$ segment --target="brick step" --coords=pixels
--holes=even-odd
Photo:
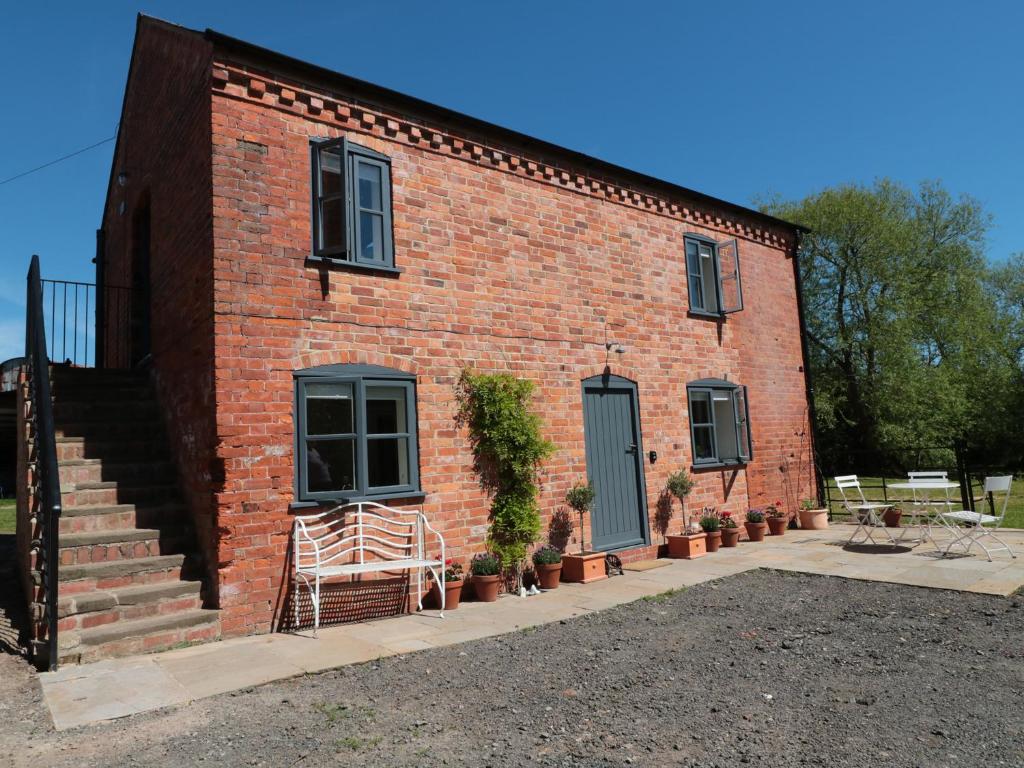
[[[64,404],[108,404],[120,402],[129,403],[140,403],[153,402],[154,395],[151,387],[147,384],[141,384],[123,385],[119,384],[101,385],[81,385],[74,382],[52,383],[51,392],[55,405]]]
[[[83,386],[90,383],[103,383],[147,384],[150,380],[144,372],[110,368],[71,368],[67,366],[50,366],[50,379],[54,382],[69,382],[78,386]]]
[[[198,609],[176,613],[113,623],[66,633],[59,635],[59,660],[66,663],[85,663],[101,659],[164,650],[181,644],[214,640],[220,636],[219,615],[218,611]]]
[[[56,420],[55,433],[57,437],[81,437],[88,441],[105,442],[119,442],[123,440],[139,441],[147,439],[162,442],[162,428],[156,420],[99,420],[88,420],[64,421]]]
[[[62,489],[61,495],[63,508],[93,505],[145,504],[154,504],[171,501],[177,499],[177,489],[175,485],[135,484],[124,484],[111,481],[80,483],[68,489]]]
[[[69,490],[84,483],[90,483],[111,481],[127,484],[135,484],[143,482],[164,485],[174,480],[175,475],[173,465],[166,461],[126,461],[118,462],[92,458],[90,459],[74,459],[59,461],[59,474],[62,488]]]
[[[152,505],[114,504],[85,505],[63,509],[60,526],[61,536],[92,531],[105,531],[120,530],[142,527],[160,528],[177,523],[186,518],[185,509],[182,505],[173,503]]]
[[[90,438],[79,436],[64,436],[56,438],[58,461],[60,462],[88,459],[97,459],[116,462],[147,460],[162,461],[168,460],[169,454],[164,440],[155,440],[151,437],[123,440],[113,440],[105,439],[101,436]]]
[[[185,538],[183,532],[150,528],[130,528],[64,534],[60,536],[60,561],[62,566],[115,561],[180,553],[184,550]]]
[[[156,422],[159,418],[159,412],[150,395],[142,399],[132,400],[97,395],[97,399],[83,398],[79,400],[70,400],[66,397],[55,400],[53,408],[55,423],[80,422],[116,422],[130,419]]]
[[[58,605],[58,631],[62,632],[119,622],[198,609],[202,607],[201,581],[177,581],[102,591],[99,590],[60,598]]]
[[[64,566],[59,569],[60,594],[67,596],[98,590],[107,590],[123,586],[149,584],[179,580],[187,557],[183,553],[107,562]]]

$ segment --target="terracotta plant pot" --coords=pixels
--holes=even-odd
[[[771,536],[782,536],[784,534],[789,522],[787,517],[779,517],[775,518],[768,518],[767,521]]]
[[[720,528],[719,530],[706,532],[706,549],[708,553],[712,553],[717,552],[722,541],[722,532]]]
[[[668,535],[667,538],[670,558],[683,559],[694,559],[706,555],[706,534],[702,532],[697,534]]]
[[[587,583],[607,578],[605,567],[605,554],[601,552],[588,552],[579,554],[565,554],[562,558],[562,581],[580,583]]]
[[[721,528],[721,547],[736,547],[738,544],[740,533],[740,529],[737,527],[733,528]]]
[[[562,562],[551,564],[537,564],[534,566],[539,584],[539,588],[543,590],[549,590],[557,588],[559,584],[562,567]]]
[[[900,509],[889,508],[884,511],[883,515],[883,519],[886,527],[891,528],[901,528],[900,522],[902,513]]]
[[[800,528],[810,530],[823,530],[828,528],[828,509],[801,509],[799,513]]]
[[[458,580],[448,581],[444,582],[445,592],[445,610],[454,610],[459,607],[464,580],[460,579]],[[432,604],[439,609],[441,608],[441,602],[439,586],[435,581],[431,587],[431,591],[430,595]]]
[[[750,541],[753,542],[760,542],[764,541],[768,524],[764,522],[757,523],[747,522],[744,525]]]
[[[483,602],[493,602],[497,600],[500,583],[500,575],[490,575],[488,576],[473,576],[472,582],[477,599]]]

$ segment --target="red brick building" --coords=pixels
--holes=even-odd
[[[193,31],[144,17],[139,22],[102,224],[98,282],[132,288],[129,344],[106,344],[101,363],[142,365],[154,383],[180,490],[189,510],[206,571],[206,607],[218,607],[224,635],[270,631],[282,617],[288,581],[289,538],[295,511],[342,499],[370,498],[419,507],[439,526],[455,559],[466,561],[483,547],[490,505],[473,470],[468,434],[455,426],[455,383],[462,370],[507,371],[535,382],[546,435],[558,448],[543,470],[542,505],[547,523],[571,485],[589,476],[599,492],[587,540],[626,559],[652,557],[662,540],[665,482],[670,472],[687,467],[698,481],[688,508],[712,505],[737,512],[781,498],[791,507],[814,490],[806,469],[810,443],[795,254],[800,232],[786,222],[209,31]],[[677,503],[669,531],[682,526]]]

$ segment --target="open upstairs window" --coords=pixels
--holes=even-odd
[[[313,257],[385,270],[394,270],[390,158],[354,143],[343,137],[335,140],[314,140],[311,145],[312,169]]]
[[[699,235],[687,234],[685,238],[686,261],[690,312],[696,314],[719,317],[743,309],[743,301],[737,240],[716,241]]]
[[[703,379],[687,384],[688,403],[694,466],[714,466],[744,464],[750,461],[752,454],[752,444],[749,426],[749,412],[746,387],[718,379]]]

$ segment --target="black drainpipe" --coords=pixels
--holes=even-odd
[[[796,293],[798,311],[806,395],[808,406],[808,416],[811,442],[810,447],[810,458],[814,473],[816,490],[819,504],[825,504],[824,486],[817,460],[816,408],[815,407],[813,377],[809,361],[809,351],[804,308],[802,281],[800,263],[800,250],[805,230],[796,229],[793,253],[793,259]]]

